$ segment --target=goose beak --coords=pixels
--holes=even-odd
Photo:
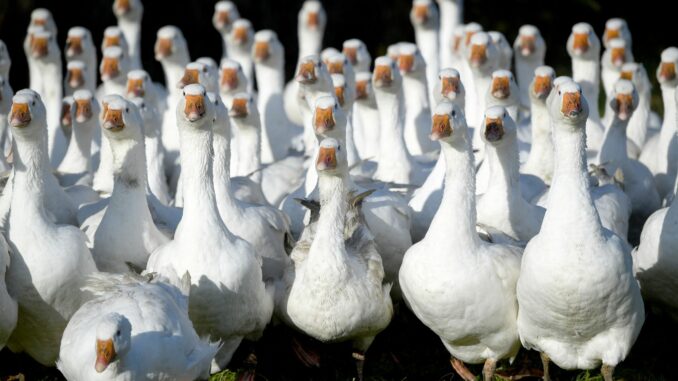
[[[568,93],[563,93],[563,99],[561,109],[562,114],[567,117],[575,117],[579,115],[582,111],[581,100],[581,94],[578,92],[572,92]]]
[[[441,92],[444,97],[449,98],[454,98],[459,90],[459,78],[453,77],[444,77],[440,80],[442,81]]]
[[[613,64],[617,67],[619,67],[623,65],[625,61],[625,48],[621,47],[623,48],[612,48],[611,53],[611,57],[610,57]]]
[[[102,61],[101,68],[101,79],[104,81],[109,80],[118,76],[119,74],[119,67],[117,58],[108,57],[104,57]]]
[[[438,140],[449,137],[453,134],[453,130],[451,126],[450,121],[449,115],[445,114],[442,115],[436,114],[432,116],[432,127],[430,139],[434,140]]]
[[[344,47],[343,49],[343,53],[347,58],[352,65],[355,65],[357,62],[357,48],[351,47]]]
[[[344,66],[342,62],[329,62],[331,63],[327,64],[328,70],[330,74],[344,74]]]
[[[181,89],[190,84],[195,84],[199,83],[199,74],[197,70],[189,69],[185,69],[183,77],[180,80],[177,84],[177,88]]]
[[[616,29],[606,28],[603,36],[603,40],[607,42],[608,41],[615,38],[619,38],[621,37],[621,33],[619,29]]]
[[[492,79],[491,92],[492,96],[498,99],[505,99],[510,96],[510,92],[509,77],[497,77]]]
[[[12,127],[21,128],[26,127],[31,121],[31,114],[27,103],[13,103],[11,109],[9,117],[9,122]]]
[[[120,46],[120,40],[119,36],[104,36],[103,45],[104,49],[108,47],[115,46]]]
[[[335,122],[332,107],[323,109],[318,107],[316,107],[314,115],[314,125],[316,134],[324,134],[332,130],[335,126]]]
[[[92,111],[91,104],[90,100],[75,100],[76,112],[75,111],[76,118],[77,123],[84,123],[92,117]]]
[[[216,19],[215,24],[218,29],[222,29],[229,24],[230,24],[230,15],[228,11],[227,11],[221,10],[223,11],[218,11],[216,14]]]
[[[82,48],[82,42],[80,37],[68,37],[66,43],[66,56],[70,58],[78,55],[82,54],[83,49]]]
[[[528,56],[532,54],[536,50],[535,37],[533,36],[521,36],[520,39],[520,53],[524,56]]]
[[[62,103],[61,114],[61,124],[65,126],[68,126],[72,124],[71,107],[70,103],[64,102]]]
[[[576,55],[581,55],[587,52],[589,48],[589,43],[588,34],[582,33],[574,33],[573,48]]]
[[[128,13],[131,9],[131,8],[129,0],[116,0],[114,3],[114,8],[119,15],[123,15]]]
[[[414,69],[414,56],[412,55],[401,54],[398,58],[398,62],[399,70],[403,73],[409,73],[413,71]]]
[[[33,37],[31,43],[31,54],[33,58],[40,58],[46,56],[48,53],[48,42],[47,38],[43,38]]]
[[[237,44],[242,45],[246,44],[248,40],[248,29],[245,27],[241,26],[239,27],[234,29],[233,32],[233,39]]]
[[[540,99],[545,99],[550,94],[552,87],[552,82],[550,77],[546,76],[536,76],[534,82],[534,94]]]
[[[114,346],[112,339],[104,340],[96,340],[96,354],[97,356],[95,366],[95,370],[99,373],[103,372],[115,358],[116,354]]]
[[[620,79],[624,79],[627,80],[632,81],[633,77],[633,72],[631,71],[621,71],[620,74]]]
[[[237,70],[232,68],[222,68],[222,74],[220,84],[221,82],[221,87],[225,90],[231,90],[237,88],[239,84],[237,73]]]
[[[367,81],[363,80],[364,81],[357,81],[356,84],[356,99],[367,99],[368,97]]]
[[[300,65],[299,70],[296,76],[297,81],[303,84],[311,84],[317,82],[317,77],[315,73],[315,66],[313,62],[305,62]]]
[[[485,63],[487,59],[487,54],[486,49],[488,48],[484,45],[472,45],[471,48],[469,61],[470,61],[472,67],[478,67]]]
[[[671,81],[675,79],[676,77],[676,70],[675,63],[671,62],[661,62],[659,70],[659,78],[664,81]]]
[[[376,87],[384,88],[385,87],[390,87],[393,81],[391,69],[389,66],[382,65],[375,67],[374,74],[374,82]]]
[[[485,138],[488,142],[496,142],[502,139],[505,133],[503,122],[502,118],[494,118],[486,117],[485,122],[484,129],[483,133]]]
[[[142,97],[145,95],[145,91],[143,81],[143,79],[128,79],[127,84],[127,92],[128,94],[132,94],[137,97]]]
[[[35,26],[46,26],[47,24],[47,19],[43,18],[37,18],[33,20],[32,23]]]
[[[157,61],[164,59],[172,54],[173,43],[171,39],[165,38],[159,38],[156,43],[155,48],[155,57]]]
[[[106,113],[105,111],[104,119],[102,127],[106,130],[113,132],[117,132],[122,130],[125,126],[122,114],[122,110],[107,108]]]
[[[462,36],[460,35],[455,35],[453,39],[452,46],[452,52],[457,53],[459,52],[460,44],[461,46]]]
[[[319,25],[319,14],[316,12],[309,12],[307,16],[307,26],[311,29],[316,29]]]
[[[248,113],[247,104],[247,99],[243,98],[234,98],[232,102],[231,108],[229,112],[229,116],[233,118],[243,118],[247,117]]]
[[[262,62],[269,58],[270,54],[270,51],[268,42],[263,41],[259,41],[255,43],[254,50],[254,57],[257,62]]]
[[[415,21],[419,24],[423,24],[427,22],[429,17],[428,11],[428,7],[425,5],[417,5],[413,7],[413,12]]]
[[[624,121],[628,120],[631,116],[633,111],[633,99],[631,94],[616,94],[616,100],[618,107],[618,116],[620,120]]]
[[[324,171],[329,170],[336,169],[337,166],[336,151],[334,147],[319,147],[318,157],[316,163],[316,169],[319,171]]]
[[[343,107],[345,102],[345,88],[342,86],[336,86],[338,87],[334,87],[335,96],[340,106]]]
[[[67,81],[68,85],[72,88],[78,88],[83,85],[84,81],[84,77],[81,69],[77,68],[74,68],[67,71]]]
[[[203,95],[185,95],[185,104],[184,113],[186,118],[191,122],[195,122],[201,119],[205,114],[205,101]]]

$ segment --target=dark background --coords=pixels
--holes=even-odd
[[[666,8],[671,3],[664,0],[649,0],[629,2],[622,0],[563,0],[559,1],[535,0],[467,0],[465,4],[465,22],[474,21],[481,23],[487,30],[502,31],[512,43],[521,24],[531,23],[539,27],[547,43],[547,64],[554,66],[559,74],[570,74],[570,61],[565,49],[565,42],[575,22],[586,21],[593,25],[597,33],[601,36],[607,18],[622,17],[628,21],[633,35],[633,48],[636,61],[643,62],[653,80],[661,49],[678,43],[675,12]],[[22,46],[31,10],[38,7],[51,9],[57,23],[59,45],[63,48],[68,28],[78,25],[91,29],[98,50],[105,27],[117,24],[112,9],[113,0],[0,0],[0,38],[7,44],[13,61],[10,80],[15,91],[28,85],[26,61]],[[404,40],[414,41],[414,34],[409,20],[410,0],[322,0],[328,15],[323,45],[340,48],[344,40],[357,37],[366,43],[373,57],[383,54],[389,44]],[[192,59],[204,56],[221,58],[221,38],[211,24],[214,0],[142,0],[145,8],[142,32],[142,55],[144,67],[156,81],[164,81],[161,66],[153,58],[153,47],[156,31],[164,25],[172,24],[181,28],[188,42]],[[242,17],[249,19],[257,29],[275,29],[286,49],[286,63],[288,78],[294,69],[297,53],[296,23],[298,11],[304,0],[234,0]]]

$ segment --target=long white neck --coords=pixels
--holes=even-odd
[[[553,132],[555,151],[555,165],[554,176],[549,193],[548,206],[540,233],[555,234],[559,235],[566,231],[574,237],[581,236],[602,236],[602,227],[598,213],[594,206],[590,192],[590,186],[587,172],[585,127],[582,122],[581,126],[564,125],[559,121],[554,121]]]
[[[161,203],[168,205],[170,201],[168,188],[163,165],[164,151],[161,140],[160,133],[161,124],[160,117],[156,115],[153,119],[149,120],[144,126],[144,141],[148,183],[151,191]]]
[[[239,63],[242,69],[243,73],[248,80],[247,89],[248,92],[252,92],[253,88],[254,80],[254,70],[253,61],[251,55],[251,44],[242,45],[236,44],[229,44],[228,51],[229,58],[234,60]]]
[[[372,100],[357,100],[354,109],[354,120],[359,117],[360,121],[358,125],[361,131],[354,131],[356,137],[362,137],[362,141],[364,148],[363,159],[368,159],[375,160],[379,154],[380,130],[379,112],[376,106],[376,103],[373,98]]]
[[[629,121],[625,121],[621,120],[615,115],[605,132],[602,144],[599,152],[598,161],[599,164],[608,163],[604,166],[610,173],[614,173],[618,167],[628,160],[627,147],[627,138],[626,134]]]
[[[228,39],[229,41],[229,33],[228,31],[224,31],[220,33],[222,40],[222,58],[229,58],[229,53],[228,49],[229,45]]]
[[[542,179],[545,183],[550,184],[552,180],[554,168],[554,151],[549,114],[545,104],[540,101],[531,101],[531,121],[532,143],[529,155],[523,169],[524,173],[536,175]]]
[[[460,255],[473,252],[472,248],[480,245],[480,240],[475,229],[476,223],[475,186],[475,173],[474,160],[470,140],[465,132],[459,132],[465,135],[459,137],[452,142],[441,142],[441,150],[445,160],[445,182],[442,200],[426,235],[425,239],[440,243],[446,247],[461,247],[465,250],[450,250],[450,254],[454,253]]]
[[[437,77],[440,69],[439,58],[439,47],[438,28],[424,28],[420,27],[415,29],[415,37],[416,43],[426,63],[426,76],[428,88],[432,90],[437,81]],[[431,99],[433,94],[428,94]]]
[[[298,63],[304,58],[311,55],[316,55],[320,54],[322,47],[322,42],[324,31],[316,30],[308,30],[300,26],[298,29],[298,43],[299,48]]]
[[[231,154],[230,147],[230,132],[228,125],[218,122],[214,124],[213,135],[214,158],[213,164],[214,187],[219,213],[222,216],[229,216],[234,214],[239,208],[238,202],[232,193],[230,167]]]
[[[600,62],[599,58],[587,59],[576,57],[572,59],[572,70],[573,80],[579,84],[582,90],[583,94],[590,106],[589,109],[589,118],[595,122],[600,123],[600,116],[598,106],[600,79]]]
[[[108,95],[112,94],[119,95],[124,97],[127,95],[126,86],[126,74],[121,73],[114,78],[103,81],[104,94]]]
[[[142,69],[141,56],[141,22],[139,21],[127,20],[123,18],[118,18],[118,26],[124,35],[128,45],[128,53],[132,69]]]
[[[394,93],[376,89],[375,94],[378,105],[380,124],[380,140],[377,172],[375,175],[379,180],[406,184],[410,182],[409,177],[413,169],[410,155],[406,148],[403,135],[403,95],[401,90]]]
[[[666,86],[661,86],[664,109],[664,113],[662,126],[660,131],[660,135],[657,150],[657,156],[659,159],[657,163],[657,171],[666,173],[669,168],[670,164],[668,161],[669,151],[676,137],[677,125],[676,103],[675,98],[676,87]]]
[[[325,266],[329,263],[335,265],[344,263],[342,254],[346,252],[341,249],[345,248],[343,233],[345,224],[345,219],[348,207],[346,186],[344,178],[337,176],[321,175],[318,182],[321,208],[317,225],[316,236],[311,245],[309,261],[320,263],[325,262]]]
[[[485,95],[489,88],[492,80],[490,74],[478,69],[472,69],[473,77],[473,82],[475,93],[475,107],[472,114],[466,116],[470,127],[475,129],[473,144],[474,148],[482,147],[482,142],[478,141],[479,137],[478,132],[481,119],[486,109],[486,99]]]
[[[429,93],[425,75],[424,73],[411,73],[413,74],[403,76],[403,89],[405,109],[405,124],[404,128],[405,140],[409,152],[414,155],[419,155],[436,149],[434,142],[429,139],[428,134],[430,131],[430,114]]]
[[[638,148],[642,148],[647,138],[647,128],[651,111],[650,107],[651,95],[649,89],[644,89],[639,92],[639,103],[629,122],[627,133],[628,138],[635,143]]]
[[[463,22],[463,1],[461,0],[456,1],[444,0],[438,2],[440,17],[440,43],[439,47],[440,57],[440,64],[442,68],[452,67],[454,60],[452,50],[454,37],[452,32]]]
[[[59,166],[59,171],[65,173],[80,173],[91,172],[90,158],[91,154],[91,143],[95,128],[99,128],[96,115],[92,117],[84,123],[78,123],[74,118],[70,141],[66,154],[63,160]]]
[[[261,159],[263,163],[270,163],[283,158],[286,153],[288,145],[284,137],[287,133],[288,126],[284,109],[282,92],[285,84],[282,63],[276,63],[275,66],[260,64],[255,65],[255,70],[259,89],[258,102],[258,108],[261,114],[262,128],[261,135]]]
[[[519,181],[519,165],[517,139],[515,135],[505,135],[504,140],[499,146],[486,145],[486,159],[489,164],[490,174],[491,180],[483,197],[488,197],[500,205],[503,210],[509,210],[509,215],[512,215],[511,211],[519,206],[518,202],[521,197]]]
[[[237,130],[237,144],[234,148],[233,157],[231,164],[232,176],[247,176],[253,173],[252,180],[258,183],[261,183],[261,155],[260,151],[261,141],[261,136],[259,128],[255,126],[248,125],[244,119],[236,118],[232,118],[231,122],[235,130]]]
[[[535,69],[545,63],[543,57],[537,57],[531,56],[528,58],[523,58],[519,52],[514,52],[515,60],[515,64],[516,78],[519,89],[520,99],[520,104],[529,109],[531,102],[529,94],[531,82],[534,76]]]
[[[146,205],[146,212],[134,210],[134,212],[149,213],[146,198],[147,177],[145,152],[143,140],[137,141],[130,139],[114,142],[109,141],[113,157],[113,167],[114,181],[113,190],[109,207],[123,208],[133,205],[139,206]]]
[[[165,86],[170,96],[177,100],[179,95],[182,89],[178,89],[176,85],[183,76],[185,67],[190,61],[190,59],[187,52],[175,52],[171,58],[164,58],[161,62],[165,75]]]

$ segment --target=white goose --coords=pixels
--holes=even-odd
[[[87,90],[77,90],[73,96],[73,105],[68,109],[72,126],[68,148],[64,158],[57,168],[59,178],[61,185],[66,186],[77,184],[90,185],[92,181],[91,144],[95,130],[99,128],[98,117],[100,111],[100,107],[98,101],[94,97],[91,91]]]
[[[633,56],[631,50],[627,49],[625,41],[620,38],[607,40],[606,47],[607,47],[602,56],[601,61],[601,76],[606,99],[603,120],[604,126],[607,126],[613,118],[613,110],[610,109],[611,99],[610,97],[616,82],[620,77],[623,64],[627,62],[633,62]],[[639,147],[633,147],[634,151],[639,151]]]
[[[605,29],[602,40],[606,49],[611,40],[617,38],[622,38],[625,42],[628,50],[632,50],[632,37],[628,25],[624,19],[618,18],[612,18],[607,20],[605,25]]]
[[[97,64],[96,49],[90,31],[83,27],[76,26],[69,29],[64,50],[69,72],[71,67],[70,62],[79,61],[84,65],[79,80],[82,84],[80,85],[93,92],[96,88],[97,74],[96,70]],[[69,94],[66,87],[64,87],[64,95],[72,95],[72,92]],[[72,86],[74,90],[80,88],[80,86]],[[66,83],[70,83],[73,79],[67,80]]]
[[[414,0],[410,14],[410,19],[414,29],[416,45],[421,53],[424,62],[423,63],[428,92],[429,99],[429,103],[433,103],[432,92],[433,86],[437,80],[437,76],[440,68],[439,57],[439,36],[440,22],[438,10],[433,0]]]
[[[227,108],[231,127],[229,140],[231,191],[236,199],[250,203],[259,203],[263,205],[268,204],[262,190],[262,173],[260,148],[261,144],[261,125],[259,115],[254,97],[244,92],[230,96],[228,104],[224,103]],[[267,183],[267,187],[277,187],[279,184]],[[259,202],[253,201],[260,198]]]
[[[157,249],[149,258],[148,271],[177,276],[188,272],[192,280],[189,308],[189,314],[200,336],[209,334],[211,338],[221,340],[222,345],[212,364],[212,373],[224,369],[243,338],[258,338],[270,319],[273,309],[273,288],[266,288],[262,280],[261,259],[250,244],[230,232],[220,217],[215,194],[212,171],[212,124],[215,117],[215,105],[208,100],[205,88],[198,84],[192,84],[184,88],[176,110],[181,146],[181,163],[184,176],[184,203],[183,214],[173,240]]]
[[[10,134],[8,127],[8,122],[7,117],[9,114],[11,107],[11,99],[13,96],[13,91],[9,83],[8,77],[4,76],[0,74],[0,171],[10,170],[11,168],[10,164],[6,161],[5,154],[11,147]],[[2,198],[0,195],[0,201]]]
[[[544,59],[546,51],[546,46],[538,28],[532,25],[522,25],[520,29],[513,46],[514,51],[515,69],[518,84],[520,91],[520,100],[523,108],[530,109],[531,101],[529,93],[534,74],[536,69],[544,65]]]
[[[218,1],[215,5],[212,20],[213,25],[217,31],[221,34],[222,40],[222,58],[228,58],[229,54],[228,47],[229,47],[228,36],[232,29],[233,22],[241,18],[237,8],[233,2],[229,1]]]
[[[143,121],[139,111],[134,103],[120,99],[115,99],[108,102],[102,124],[103,132],[112,150],[113,158],[114,187],[105,209],[84,221],[81,227],[88,235],[92,244],[92,254],[100,271],[123,273],[128,271],[128,263],[144,270],[149,256],[155,249],[169,241],[156,227],[151,217],[146,198],[147,178],[145,153],[144,148]]]
[[[44,8],[36,8],[31,13],[29,25],[27,30],[27,34],[23,44],[24,52],[28,58],[31,53],[31,46],[33,39],[33,34],[40,31],[46,31],[52,34],[56,40],[57,34],[57,28],[52,15],[50,11]],[[28,59],[29,77],[31,89],[38,89],[42,74],[38,68],[35,61]]]
[[[473,145],[474,149],[479,149],[478,159],[483,159],[484,145],[480,136],[479,129],[483,113],[487,109],[486,99],[486,95],[492,81],[492,73],[497,69],[500,56],[500,53],[497,48],[492,42],[488,34],[483,32],[477,32],[471,37],[469,47],[467,48],[465,56],[466,64],[469,68],[471,76],[469,83],[473,84],[473,91],[474,97],[467,97],[472,94],[467,92],[466,109],[472,114],[467,114],[467,122],[469,127],[474,128],[473,137]],[[469,109],[469,102],[475,103]],[[465,86],[468,92],[469,86]]]
[[[94,94],[96,90],[96,83],[89,82],[90,72],[96,69],[88,67],[82,61],[74,60],[67,63],[66,74],[64,78],[63,91],[64,89],[64,97],[72,96],[77,90],[88,90]]]
[[[485,114],[484,122],[481,128],[481,135],[486,144],[486,159],[482,164],[488,166],[491,180],[485,191],[478,199],[477,209],[478,223],[500,231],[515,240],[526,243],[538,233],[544,216],[545,210],[541,207],[533,205],[526,201],[521,192],[521,184],[519,177],[518,141],[515,123],[506,109],[500,106],[495,106],[488,108]]]
[[[521,168],[521,173],[530,174],[539,177],[545,184],[550,185],[553,177],[554,159],[553,150],[554,152],[553,142],[551,138],[551,129],[549,113],[546,102],[553,88],[555,79],[555,71],[549,66],[539,66],[533,73],[533,78],[529,87],[530,113],[531,146],[528,158]]]
[[[9,54],[8,50],[4,41],[0,40],[0,75],[4,77],[4,78],[8,78],[9,73],[11,66],[11,58]]]
[[[226,38],[228,46],[228,57],[233,60],[239,63],[247,80],[247,91],[251,92],[253,90],[254,78],[254,70],[252,53],[252,49],[254,42],[254,34],[253,27],[250,21],[242,18],[234,21],[230,32]]]
[[[368,71],[356,73],[356,97],[353,110],[353,125],[354,141],[360,157],[364,160],[373,160],[378,157],[379,152],[380,130],[379,114],[371,82],[372,73]]]
[[[316,339],[325,342],[351,341],[354,352],[353,356],[357,361],[358,379],[362,381],[362,370],[366,352],[377,334],[388,325],[393,314],[393,306],[389,295],[390,285],[384,283],[384,268],[370,231],[360,221],[360,215],[354,217],[357,221],[349,220],[347,214],[350,207],[348,198],[351,188],[345,151],[337,139],[327,138],[320,143],[316,163],[319,179],[320,212],[312,241],[300,242],[291,254],[294,264],[289,266],[282,283],[278,289],[277,306],[287,323]],[[344,236],[347,228],[354,228],[349,237]]]
[[[611,381],[614,367],[626,357],[644,322],[644,310],[639,288],[633,276],[629,248],[625,241],[603,227],[590,195],[586,170],[586,145],[585,126],[588,113],[588,105],[579,85],[572,81],[560,86],[550,105],[556,160],[554,179],[549,198],[549,205],[539,234],[528,243],[524,253],[517,289],[519,306],[518,329],[523,346],[540,351],[544,365],[544,378],[548,379],[548,362],[552,360],[563,369],[590,369],[602,363],[602,373],[605,381]]]
[[[331,74],[332,81],[336,100],[347,116],[346,134],[344,140],[351,175],[365,179],[370,179],[376,169],[376,163],[371,160],[361,160],[356,147],[352,119],[352,111],[355,100],[355,76],[351,69],[345,69],[351,65],[346,61],[347,65],[343,71],[348,75],[341,74],[342,69],[336,70],[335,68],[336,73]],[[338,58],[345,62],[344,54],[338,54],[333,57]]]
[[[639,157],[640,151],[644,146],[648,138],[649,133],[648,131],[651,114],[651,110],[650,106],[652,86],[647,73],[643,65],[639,63],[631,62],[624,64],[621,69],[620,78],[632,81],[638,93],[639,100],[638,105],[629,122],[627,133],[628,140],[633,143],[631,146],[639,150],[633,152],[629,148],[629,156],[634,159]]]
[[[436,108],[433,118],[432,137],[440,141],[446,164],[444,195],[438,211],[424,239],[408,250],[400,270],[400,285],[409,307],[422,322],[439,336],[452,357],[451,362],[458,374],[465,380],[476,380],[463,363],[484,363],[483,374],[486,381],[492,380],[497,360],[515,357],[520,347],[515,321],[518,307],[515,297],[515,285],[519,273],[521,249],[515,247],[488,243],[481,240],[475,230],[476,217],[474,181],[474,162],[470,139],[461,107],[443,100]]]
[[[342,52],[353,67],[356,73],[365,72],[369,72],[371,63],[372,61],[371,56],[364,42],[358,39],[351,39],[344,41],[342,47]]]
[[[493,43],[496,47],[500,54],[497,69],[501,69],[510,71],[513,60],[513,50],[503,33],[496,31],[489,31],[488,34]]]
[[[75,381],[105,380],[116,381],[144,379],[149,380],[174,380],[189,381],[208,377],[210,364],[219,347],[217,343],[212,344],[197,335],[188,315],[188,295],[191,283],[186,275],[181,290],[166,283],[161,279],[147,279],[153,276],[137,277],[131,275],[101,275],[90,278],[85,289],[92,292],[96,298],[84,304],[72,318],[66,328],[61,345],[59,359],[56,365],[68,380]]]
[[[17,324],[18,310],[18,306],[17,302],[8,292],[6,282],[6,273],[11,263],[10,262],[9,247],[5,239],[4,234],[0,234],[0,349],[4,348],[7,341]]]
[[[454,51],[455,39],[454,33],[462,25],[463,19],[463,0],[437,0],[440,17],[439,56],[440,68],[449,68],[458,67],[458,61]]]
[[[222,99],[226,105],[230,104],[234,95],[245,91],[249,86],[249,80],[245,75],[240,65],[237,61],[226,58],[221,60],[219,71],[219,92]]]
[[[45,107],[37,95],[23,93],[14,96],[9,121],[14,139],[14,165],[13,188],[7,236],[11,249],[11,259],[16,265],[10,267],[6,278],[10,294],[16,297],[20,307],[18,323],[7,344],[13,352],[25,352],[38,362],[46,366],[52,366],[57,359],[62,333],[72,314],[80,307],[86,296],[79,290],[85,277],[96,270],[83,233],[75,227],[55,224],[46,206],[49,201],[48,194],[53,190],[48,186],[47,127]]]
[[[141,25],[144,8],[140,0],[115,0],[113,6],[113,11],[118,21],[118,26],[124,35],[127,42],[127,54],[130,58],[130,65],[132,69],[142,69],[141,54]]]
[[[644,164],[629,158],[626,147],[627,143],[626,131],[631,117],[638,104],[638,95],[632,82],[620,78],[617,82],[609,95],[610,99],[610,109],[612,113],[612,119],[606,130],[597,161],[610,173],[615,173],[618,169],[622,170],[624,181],[624,189],[631,201],[633,213],[643,217],[648,216],[661,207],[661,200],[654,183],[652,174]]]

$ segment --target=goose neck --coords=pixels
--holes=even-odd
[[[375,93],[377,100],[381,127],[380,132],[379,159],[378,160],[379,165],[385,165],[404,166],[411,158],[405,146],[403,132],[403,96],[402,91],[392,92],[377,90]]]
[[[71,166],[70,170],[77,172],[82,172],[89,171],[90,169],[91,143],[94,132],[94,128],[98,128],[96,117],[92,117],[87,121],[83,123],[79,123],[74,120],[70,140],[66,154],[63,161]]]
[[[316,55],[320,54],[322,47],[323,32],[317,31],[310,31],[303,28],[298,28],[298,34],[299,54],[297,63],[299,62],[304,58],[311,55]]]
[[[214,126],[213,133],[213,144],[214,154],[213,167],[214,189],[220,210],[227,212],[233,212],[237,206],[237,202],[234,196],[231,188],[230,171],[231,152],[230,149],[230,130],[225,126],[221,125],[217,122]]]
[[[599,121],[600,117],[598,109],[599,90],[600,80],[599,59],[594,59],[572,58],[572,68],[573,80],[579,84],[585,97],[590,105],[589,112],[589,118],[595,121]]]
[[[16,203],[17,207],[12,209],[19,210],[26,208],[36,208],[41,209],[45,202],[47,188],[46,183],[48,176],[52,176],[48,156],[46,126],[32,126],[29,128],[42,129],[40,136],[21,136],[18,134],[14,134],[13,150],[14,150],[14,189],[12,193],[12,204]]]
[[[164,59],[161,62],[165,76],[165,86],[170,96],[175,98],[180,94],[181,90],[176,86],[183,76],[185,70],[185,66],[189,63],[188,53],[184,52],[175,52],[172,56]]]
[[[661,130],[662,140],[666,135],[666,138],[671,138],[675,134],[676,116],[676,102],[675,97],[676,87],[666,85],[662,85],[661,88],[662,98],[664,109],[662,129]]]
[[[282,94],[285,83],[284,78],[283,65],[279,64],[272,66],[267,64],[257,63],[255,66],[255,72],[257,80],[257,84],[259,89],[259,98],[263,98],[267,99],[276,94]],[[261,109],[263,113],[265,110]]]
[[[554,160],[554,150],[550,122],[550,117],[546,105],[542,102],[531,101],[531,121],[532,143],[529,156],[525,166],[530,168],[530,173],[534,173],[533,169],[537,167],[543,168],[536,174],[540,177],[548,184],[550,184],[553,176]]]
[[[261,155],[260,151],[261,143],[261,135],[258,127],[248,125],[245,121],[237,119],[232,119],[232,123],[237,131],[238,142],[237,146],[238,156],[236,172],[233,176],[246,176],[253,173],[252,178],[256,183],[261,183],[261,171],[259,171],[261,164]]]
[[[418,72],[403,76],[403,85],[404,101],[407,106],[406,110],[407,114],[418,115],[422,108],[429,108],[429,102],[426,75],[422,72]]]
[[[516,200],[520,198],[519,179],[519,165],[517,141],[515,136],[506,136],[504,141],[497,146],[489,145],[486,148],[486,158],[489,164],[490,176],[491,180],[485,193],[493,200],[499,200],[509,208],[514,205]]]
[[[113,159],[113,171],[114,183],[111,198],[111,205],[118,204],[122,207],[129,204],[130,198],[137,200],[145,200],[147,183],[147,176],[145,150],[142,136],[137,139],[127,139],[114,142],[109,140]]]
[[[606,131],[600,148],[598,161],[600,164],[607,163],[606,168],[609,172],[613,173],[616,169],[618,167],[628,159],[627,147],[627,136],[626,132],[629,121],[625,121],[621,120],[615,115],[612,120]]]
[[[318,183],[321,209],[318,221],[316,237],[313,242],[311,248],[312,252],[328,257],[336,254],[337,250],[317,250],[322,247],[329,248],[339,248],[344,247],[344,239],[343,235],[345,223],[345,219],[348,207],[347,194],[344,176],[319,175]]]

